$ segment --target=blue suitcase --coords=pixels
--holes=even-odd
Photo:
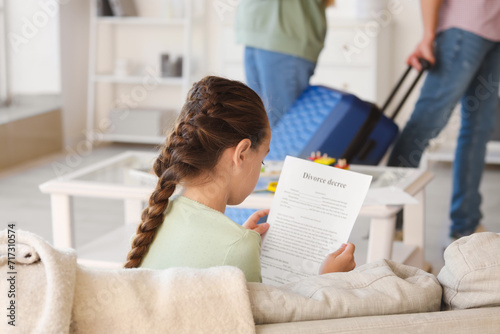
[[[351,163],[376,165],[384,155],[388,147],[398,134],[398,127],[392,120],[381,114],[379,109],[372,104],[361,100],[353,95],[322,86],[310,86],[303,93],[272,131],[270,150],[267,160],[283,160],[288,155],[306,158],[313,152],[319,151],[335,158],[344,158]]]
[[[333,89],[321,86],[311,86],[307,88],[272,130],[272,134],[269,153],[266,160],[283,160],[288,155],[305,158],[313,152],[319,151],[335,158],[344,158],[349,163],[371,165],[377,165],[383,157],[388,148],[398,135],[398,126],[393,122],[397,114],[422,75],[423,71],[420,72],[390,117],[385,116],[384,113],[412,68],[409,66],[381,109],[372,103],[366,102],[353,95]],[[227,208],[225,214],[240,225],[257,209],[249,209]],[[421,60],[424,70],[431,66],[425,61]]]
[[[399,131],[394,119],[422,75],[423,71],[419,73],[397,107],[389,118],[384,113],[409,73],[411,69],[409,66],[381,109],[374,104],[364,101],[351,94],[321,86],[311,86],[307,88],[272,130],[270,152],[267,159],[272,160],[283,160],[288,155],[306,158],[313,152],[319,151],[337,159],[341,158],[346,159],[348,163],[370,165],[378,165],[389,147],[397,136]],[[425,61],[421,60],[424,70],[430,65]]]

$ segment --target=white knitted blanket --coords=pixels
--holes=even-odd
[[[15,230],[15,265],[8,262],[8,247],[7,229],[0,232],[0,303],[2,311],[0,326],[0,333],[149,333],[256,333],[244,275],[239,269],[232,267],[218,267],[207,269],[174,268],[166,270],[130,269],[92,269],[77,264],[75,251],[71,249],[63,250],[54,248],[37,235],[19,230]]]

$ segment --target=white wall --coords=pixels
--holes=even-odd
[[[54,0],[6,0],[7,34],[7,40],[9,55],[10,87],[12,94],[56,94],[60,92],[59,27],[58,6]]]
[[[89,1],[95,0],[58,0],[61,2],[60,11],[61,74],[63,122],[64,148],[77,145],[83,141],[85,137],[87,96],[88,49],[89,21]]]
[[[397,0],[401,3],[402,9],[401,14],[394,17],[393,54],[393,82],[397,81],[407,67],[406,60],[409,54],[414,50],[422,35],[422,29],[420,5],[420,1],[416,0]],[[401,128],[405,123],[412,111],[419,94],[420,88],[423,81],[422,79],[419,85],[410,96],[401,111],[396,120]]]

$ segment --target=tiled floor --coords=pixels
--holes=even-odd
[[[38,185],[57,176],[55,167],[57,162],[61,163],[70,162],[73,169],[78,169],[129,149],[138,150],[155,151],[155,147],[136,145],[115,145],[100,146],[89,154],[58,154],[11,170],[0,172],[0,229],[6,228],[8,223],[15,222],[18,229],[28,230],[37,234],[51,242],[52,236],[51,217],[49,196],[41,193],[38,189]],[[429,169],[436,176],[427,188],[426,197],[426,247],[425,251],[426,261],[432,265],[433,273],[437,274],[443,265],[443,250],[445,245],[448,225],[447,215],[451,190],[451,165],[447,163],[429,163]],[[108,232],[121,225],[123,220],[123,205],[120,201],[84,198],[75,198],[74,203],[76,244],[77,248],[89,242],[98,235]],[[490,231],[500,232],[500,166],[488,166],[482,182],[484,225]],[[355,225],[353,234],[360,235],[368,235],[369,225],[368,219],[359,219]]]

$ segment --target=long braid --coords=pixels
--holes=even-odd
[[[201,173],[214,169],[223,151],[227,148],[235,146],[241,139],[250,138],[253,147],[259,145],[266,133],[268,126],[266,111],[258,95],[245,85],[239,82],[216,77],[208,76],[194,84],[189,93],[173,130],[167,138],[166,142],[154,164],[153,169],[158,178],[158,182],[154,191],[149,198],[148,207],[142,211],[141,222],[138,226],[124,268],[131,268],[139,267],[164,220],[164,213],[177,186],[182,180],[198,177]]]
[[[172,160],[172,156],[171,151],[178,147],[180,143],[179,135],[182,135],[184,123],[182,122],[177,125],[176,129],[171,135],[167,141],[167,145],[163,148],[161,153],[154,163],[153,169],[159,179],[155,189],[149,199],[148,207],[142,211],[141,222],[138,226],[132,243],[132,247],[127,256],[127,261],[124,266],[126,268],[137,268],[141,263],[155,237],[157,232],[163,221],[163,214],[168,206],[169,200],[175,190],[177,185],[184,175],[187,168],[181,168],[183,164]]]

